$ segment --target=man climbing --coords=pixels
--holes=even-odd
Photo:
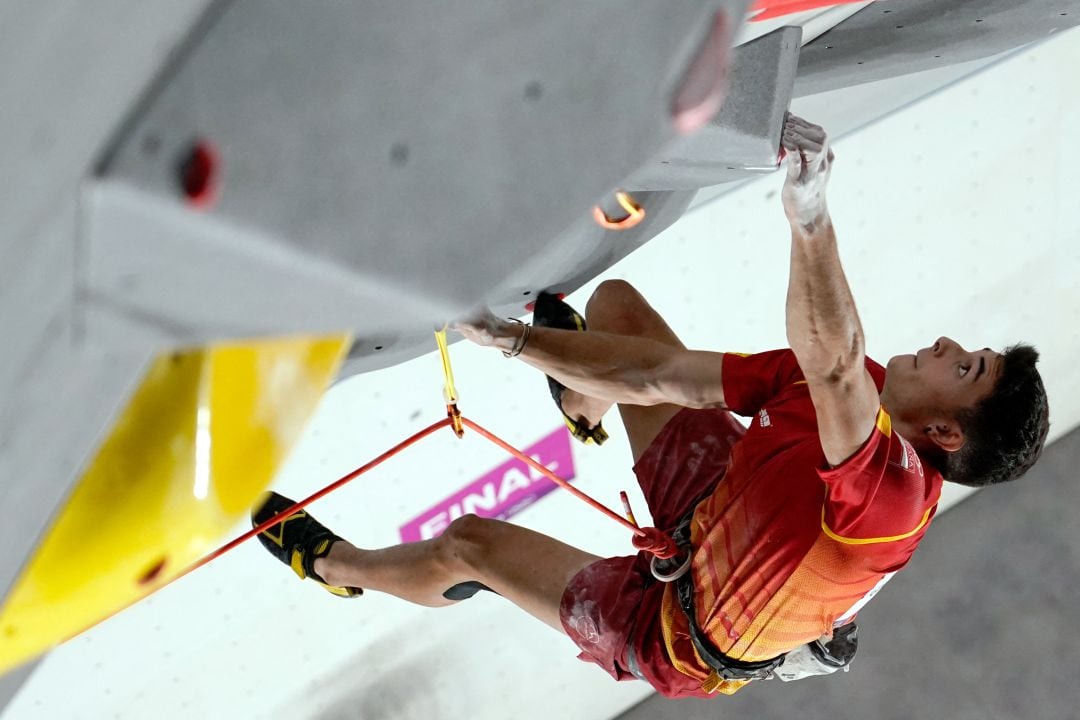
[[[863,332],[841,266],[824,193],[834,157],[823,129],[789,115],[782,135],[788,163],[782,202],[791,226],[791,262],[786,314],[789,349],[747,356],[687,350],[663,320],[630,285],[616,280],[602,283],[589,301],[585,321],[556,299],[545,296],[531,327],[483,313],[458,325],[466,338],[532,364],[551,378],[555,399],[579,439],[603,440],[599,419],[616,403],[629,437],[636,473],[656,526],[685,544],[690,570],[674,582],[659,582],[651,572],[648,554],[604,559],[510,523],[464,515],[436,539],[377,550],[361,549],[341,539],[300,511],[260,535],[263,545],[303,577],[312,577],[337,594],[356,595],[361,587],[386,592],[421,605],[444,606],[488,588],[570,637],[589,659],[620,680],[638,676],[669,697],[731,693],[756,678],[799,676],[798,666],[812,656],[823,666],[843,665],[830,651],[834,630],[850,640],[849,623],[864,602],[909,560],[935,512],[943,478],[974,486],[1016,479],[1038,459],[1048,428],[1047,400],[1031,346],[968,351],[946,337],[912,355],[894,356],[884,368],[865,357]],[[288,508],[293,502],[273,493],[252,517],[256,524]],[[753,419],[747,431],[733,419],[730,411]]]

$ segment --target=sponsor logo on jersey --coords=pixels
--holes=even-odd
[[[902,437],[898,436],[900,443],[899,457],[896,461],[890,460],[889,463],[906,471],[921,474],[922,470],[921,462],[917,453],[909,442]]]

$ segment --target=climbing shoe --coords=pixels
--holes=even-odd
[[[586,331],[585,319],[558,296],[542,291],[537,297],[534,308],[533,325],[537,327],[548,327],[567,330]],[[553,399],[563,416],[565,422],[573,437],[586,444],[594,443],[600,446],[609,436],[600,423],[591,428],[584,423],[567,415],[562,406],[562,397],[567,388],[552,377],[547,376],[549,388]]]
[[[314,570],[315,559],[327,556],[333,543],[342,539],[309,515],[303,508],[282,519],[259,534],[257,539],[274,556],[289,567],[302,579],[310,577],[332,594],[342,597],[354,597],[362,594],[362,589],[353,587],[339,587],[328,585]],[[267,492],[251,515],[252,527],[256,527],[294,506],[295,501],[273,492]]]

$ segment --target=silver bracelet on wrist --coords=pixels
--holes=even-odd
[[[529,339],[531,332],[531,325],[516,318],[511,317],[506,319],[523,326],[523,332],[515,341],[513,347],[509,350],[502,350],[503,357],[510,358],[517,357],[524,349]]]

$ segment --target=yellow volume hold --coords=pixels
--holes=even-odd
[[[203,349],[165,354],[156,358],[20,575],[0,610],[0,674],[103,620],[164,585],[213,548],[249,509],[273,478],[337,371],[351,338],[341,335],[217,345]]]

